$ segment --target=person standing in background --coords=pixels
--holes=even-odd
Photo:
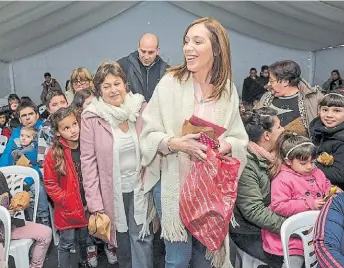
[[[40,98],[43,104],[44,102],[45,104],[46,99],[45,101],[46,95],[47,95],[49,91],[59,89],[57,90],[62,90],[60,85],[59,84],[56,80],[57,79],[52,78],[50,73],[48,72],[47,71],[44,75],[45,81],[41,84],[43,88]]]
[[[148,103],[152,96],[156,86],[162,77],[165,73],[168,65],[159,55],[159,40],[157,36],[150,33],[145,33],[141,38],[138,45],[138,50],[121,59],[117,61],[125,73],[128,80],[129,88],[133,93],[138,93],[144,96]]]

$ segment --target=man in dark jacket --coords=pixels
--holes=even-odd
[[[247,104],[251,106],[255,105],[255,102],[258,102],[262,96],[265,92],[264,86],[265,80],[261,77],[257,77],[257,72],[256,68],[251,68],[250,71],[250,76],[245,79],[244,81],[242,93],[242,101]]]
[[[138,93],[142,94],[147,102],[149,101],[152,96],[156,86],[159,81],[166,71],[168,64],[159,57],[159,41],[156,35],[149,33],[145,33],[141,38],[138,45],[138,50],[121,59],[117,61],[125,73],[127,77],[129,85],[130,90],[134,93]]]
[[[46,100],[46,95],[52,90],[62,90],[61,87],[57,81],[51,77],[51,74],[47,72],[47,73],[44,74],[45,81],[41,84],[43,88],[40,98],[43,104]]]

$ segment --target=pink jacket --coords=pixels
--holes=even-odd
[[[281,171],[272,181],[271,186],[271,203],[269,208],[276,213],[285,217],[289,217],[298,213],[310,210],[317,210],[315,204],[315,200],[323,198],[330,190],[332,185],[321,170],[315,167],[311,175],[303,176],[295,172],[287,166],[282,166]],[[283,256],[283,252],[280,234],[272,233],[266,230],[262,230],[263,249],[267,252],[274,255]],[[303,255],[303,248],[301,239],[295,238],[291,238],[289,241],[289,251],[290,255]]]
[[[103,210],[110,219],[112,223],[115,222],[114,211],[113,175],[113,166],[114,160],[113,145],[114,141],[112,131],[110,125],[100,117],[92,113],[88,112],[83,115],[81,119],[80,145],[81,153],[81,163],[83,179],[83,183],[88,209],[91,213]],[[115,225],[111,224],[111,235],[109,243],[112,245],[117,246]],[[141,116],[136,120],[136,130],[139,136],[142,130],[143,122]],[[145,105],[144,103],[141,111],[144,109]]]

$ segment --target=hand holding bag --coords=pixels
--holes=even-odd
[[[111,225],[110,219],[105,213],[101,213],[97,212],[93,214],[92,214],[89,219],[88,228],[90,235],[91,235],[100,239],[106,242],[110,241],[110,237]]]

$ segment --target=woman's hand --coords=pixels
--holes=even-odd
[[[220,146],[218,150],[219,150],[219,154],[226,155],[230,153],[231,153],[232,149],[232,148],[231,144],[227,142],[223,139],[219,139],[219,144]]]
[[[196,134],[189,134],[184,136],[180,138],[172,138],[170,141],[169,145],[171,150],[176,151],[180,151],[190,155],[190,156],[194,157],[198,160],[203,161],[207,158],[205,152],[207,149],[206,145],[202,144],[198,140],[200,137],[200,133]]]

